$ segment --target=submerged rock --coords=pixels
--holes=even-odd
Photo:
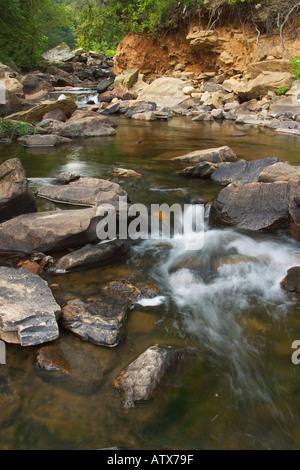
[[[109,125],[104,121],[102,116],[96,117],[91,116],[80,119],[70,120],[60,126],[59,130],[59,134],[64,137],[76,138],[77,137],[98,137],[113,136],[117,134],[115,128]]]
[[[26,135],[28,136],[23,136],[17,139],[19,143],[23,146],[28,147],[45,147],[54,146],[71,143],[71,139],[70,139],[56,135]]]
[[[45,281],[41,279],[38,275],[32,274],[27,271],[4,267],[0,267],[0,338],[6,342],[10,343],[19,344],[22,346],[32,346],[51,341],[57,339],[59,335],[57,320],[60,314],[61,310],[54,298],[50,289]]]
[[[108,295],[116,297],[121,297],[129,299],[132,302],[136,302],[142,297],[150,299],[155,297],[161,295],[161,291],[156,285],[149,283],[139,283],[135,285],[127,280],[117,280],[111,282],[102,289]]]
[[[168,346],[155,345],[149,348],[127,367],[118,377],[115,381],[115,386],[120,392],[125,408],[133,408],[135,403],[145,403],[153,398],[157,388],[168,370],[175,366],[179,356],[178,352],[175,348]]]
[[[129,178],[133,177],[133,178],[142,176],[141,174],[133,170],[122,168],[114,168],[112,175],[115,177]]]
[[[36,201],[33,192],[29,189],[25,171],[20,160],[15,158],[8,160],[1,165],[0,166],[0,223],[4,221],[17,216],[21,214],[32,213],[37,211]]]
[[[119,258],[125,251],[125,245],[123,241],[117,240],[112,242],[98,245],[87,245],[80,249],[64,256],[58,260],[50,270],[52,272],[63,273],[97,265],[101,265]]]
[[[84,341],[89,341],[98,345],[110,347],[115,347],[119,342],[124,322],[130,309],[130,305],[126,299],[118,298],[108,298],[102,299],[98,299],[85,302],[77,299],[69,301],[66,306],[62,309],[62,325]]]

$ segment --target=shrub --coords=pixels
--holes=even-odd
[[[278,96],[285,95],[288,90],[286,86],[282,86],[276,90],[276,95]]]
[[[299,54],[296,58],[290,61],[292,66],[292,68],[291,72],[294,76],[296,80],[300,80],[300,56]]]
[[[26,122],[15,121],[7,119],[0,119],[0,134],[3,136],[11,138],[17,138],[21,136],[34,134],[34,127],[30,124]]]

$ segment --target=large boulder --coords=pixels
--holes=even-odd
[[[32,191],[29,189],[25,171],[19,159],[9,159],[0,166],[0,223],[4,221],[22,214],[37,212],[37,207],[35,197]]]
[[[235,90],[235,93],[237,93],[241,100],[246,101],[266,95],[270,91],[276,92],[280,88],[284,86],[289,89],[291,87],[293,80],[291,73],[287,72],[264,72],[259,74],[256,78],[245,83],[241,83]]]
[[[93,117],[91,116],[80,119],[68,121],[60,126],[59,133],[61,136],[74,138],[75,137],[99,137],[112,136],[116,135],[116,131],[114,127],[110,126],[101,116]]]
[[[219,194],[217,199],[211,206],[209,220],[210,226],[214,227],[223,226],[232,226],[238,229],[254,231],[274,231],[280,229],[285,229],[289,227],[290,223],[289,204],[290,206],[290,184],[286,182],[264,183],[255,182],[247,185],[241,184],[231,184],[222,190]]]
[[[211,179],[215,182],[222,185],[227,185],[234,182],[239,183],[247,184],[252,183],[258,181],[263,170],[272,166],[278,162],[281,162],[281,160],[275,157],[270,157],[265,159],[250,161],[240,160],[234,163],[225,163],[221,164],[217,170],[212,174]]]
[[[249,75],[251,79],[255,79],[259,75],[264,72],[274,72],[279,73],[277,72],[283,73],[287,72],[290,73],[291,69],[291,65],[289,61],[285,61],[281,59],[273,59],[271,60],[267,60],[250,63],[247,68],[247,75]]]
[[[143,100],[155,102],[157,106],[164,107],[172,108],[180,104],[184,101],[190,98],[181,90],[186,86],[186,82],[182,80],[176,78],[168,77],[162,77],[153,81],[149,86],[145,88],[139,96],[139,100]]]
[[[134,361],[119,375],[115,381],[115,386],[120,392],[125,408],[133,408],[135,403],[143,403],[152,399],[160,383],[167,372],[174,367],[178,359],[178,352],[175,348],[168,346],[155,345],[149,348]]]
[[[42,103],[28,110],[24,111],[8,116],[8,119],[18,120],[21,121],[33,123],[38,123],[42,121],[45,114],[56,109],[61,109],[67,117],[71,117],[72,114],[77,110],[78,106],[72,98],[68,97],[68,98],[63,99],[52,102],[50,101]]]
[[[96,232],[96,227],[99,219],[96,215],[96,209],[82,209],[80,210],[58,211],[42,212],[19,216],[13,219],[0,224],[0,251],[9,252],[18,252],[31,254],[35,252],[48,252],[83,246],[90,243],[94,243],[98,240]]]
[[[281,282],[281,287],[287,291],[289,292],[293,292],[300,293],[300,266],[296,266],[289,269],[286,276]]]
[[[118,345],[123,327],[130,305],[126,299],[120,298],[107,298],[103,299],[100,298],[86,302],[77,299],[69,301],[66,306],[62,309],[62,325],[67,329],[83,340],[88,341],[101,346],[114,347]]]
[[[33,346],[52,341],[58,338],[59,332],[57,321],[61,311],[53,296],[51,291],[46,282],[37,275],[28,272],[24,270],[20,270],[4,267],[0,267],[0,338],[6,342],[10,343],[19,344],[23,346]]]
[[[119,197],[123,197],[127,196],[126,191],[122,189],[122,187],[116,183],[107,180],[95,178],[81,178],[66,185],[47,185],[40,188],[38,192],[38,196],[56,202],[78,205],[92,206],[114,201],[118,201]]]
[[[202,150],[199,150],[185,154],[181,156],[175,157],[171,159],[172,161],[193,163],[208,162],[217,164],[224,162],[228,162],[236,160],[236,156],[232,149],[227,146],[222,146],[224,147],[206,149]]]

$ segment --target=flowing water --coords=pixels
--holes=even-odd
[[[185,251],[185,238],[168,244],[149,240],[132,243],[130,251],[121,259],[109,265],[65,275],[45,276],[49,283],[59,285],[53,294],[61,305],[75,297],[84,299],[101,295],[101,288],[111,280],[127,279],[133,282],[153,282],[161,288],[162,296],[153,302],[141,302],[130,312],[120,344],[115,348],[105,348],[86,343],[62,329],[58,342],[72,364],[73,374],[41,371],[36,364],[37,348],[23,348],[7,345],[7,366],[0,366],[0,449],[97,449],[111,447],[136,449],[300,449],[300,390],[299,367],[291,362],[293,340],[300,339],[300,316],[299,299],[281,290],[280,283],[291,266],[300,265],[300,246],[282,234],[248,234],[229,229],[209,230],[205,224],[204,245],[193,251]],[[0,164],[8,158],[20,157],[33,190],[52,180],[62,171],[76,172],[83,176],[110,178],[114,167],[131,168],[143,174],[141,179],[115,179],[128,191],[131,201],[146,204],[176,203],[185,204],[198,197],[208,203],[215,198],[220,189],[209,181],[183,178],[177,174],[183,165],[168,161],[172,157],[197,149],[228,145],[242,158],[249,160],[276,156],[299,165],[299,139],[251,127],[225,123],[221,124],[194,123],[187,118],[175,118],[168,122],[139,123],[116,117],[118,126],[116,138],[78,140],[68,146],[52,149],[25,149],[17,144],[0,146]],[[153,401],[125,412],[113,381],[125,367],[148,347],[156,343],[173,345],[187,350],[184,358],[162,383]],[[40,210],[50,210],[56,208],[52,203],[40,200]],[[2,256],[1,264],[14,265],[17,260]]]

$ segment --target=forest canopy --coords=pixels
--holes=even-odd
[[[213,22],[224,7],[232,9],[239,8],[248,8],[242,16],[252,18],[257,6],[268,6],[267,16],[265,20],[265,27],[271,29],[283,20],[293,5],[297,7],[298,0],[142,0],[9,0],[0,0],[1,13],[0,22],[0,61],[9,65],[18,67],[24,70],[30,70],[37,66],[42,53],[56,46],[62,42],[66,42],[71,48],[82,47],[85,51],[92,50],[109,55],[114,55],[117,45],[127,32],[155,35],[177,28],[190,20],[192,16],[199,15],[206,11]]]

